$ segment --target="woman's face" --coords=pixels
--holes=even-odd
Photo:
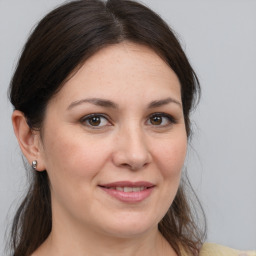
[[[180,182],[181,171],[186,153],[187,140],[181,101],[180,84],[176,75],[154,51],[144,46],[126,42],[104,48],[87,60],[48,104],[43,127],[42,139],[40,148],[41,152],[42,162],[49,176],[51,188],[53,219],[53,227],[58,225],[70,227],[84,228],[89,232],[97,232],[122,237],[129,237],[141,234],[154,229],[166,213],[174,198]]]

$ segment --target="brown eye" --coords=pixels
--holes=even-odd
[[[101,117],[97,116],[93,116],[95,117],[90,117],[92,118],[88,119],[88,123],[93,126],[99,126],[101,123]]]
[[[162,117],[160,116],[154,116],[150,118],[150,123],[153,125],[161,125],[162,123]]]
[[[168,114],[164,113],[155,113],[150,116],[146,123],[149,125],[157,126],[162,127],[166,127],[170,125],[175,124],[176,122],[175,118]]]
[[[86,116],[82,118],[80,122],[84,125],[88,127],[95,128],[102,128],[106,126],[110,125],[110,123],[106,117],[102,115],[95,114],[91,114],[91,115]]]

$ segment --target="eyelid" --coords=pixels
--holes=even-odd
[[[113,125],[113,123],[111,119],[108,115],[101,113],[93,113],[86,115],[81,118],[79,120],[81,124],[92,129],[100,129]],[[157,128],[162,128],[170,126],[177,123],[177,120],[173,115],[165,113],[166,112],[156,112],[149,115],[148,116],[146,120],[146,122],[147,125],[151,125]],[[92,117],[97,117],[104,118],[107,122],[108,124],[100,126],[94,126],[87,123],[85,122],[87,121],[91,118],[94,118]],[[147,124],[150,120],[150,118],[155,117],[155,116],[159,116],[163,118],[167,118],[168,120],[168,124],[163,124],[165,125],[160,124],[160,125]]]
[[[79,120],[81,124],[82,123],[85,126],[90,127],[92,129],[97,129],[104,128],[104,127],[112,125],[112,123],[110,117],[105,114],[101,113],[91,113],[93,114],[89,114],[84,116]],[[107,125],[99,126],[95,126],[87,124],[86,125],[86,121],[94,117],[98,117],[106,119],[109,124]]]
[[[169,121],[170,123],[167,125],[158,125],[159,128],[164,127],[178,123],[177,122],[177,120],[173,115],[165,113],[166,112],[155,112],[157,113],[153,113],[148,116],[147,121],[151,118],[155,116],[166,117]],[[153,126],[155,125],[150,124]],[[157,125],[154,126],[157,127]]]

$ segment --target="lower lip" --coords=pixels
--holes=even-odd
[[[152,192],[154,188],[155,187],[151,187],[147,189],[141,191],[135,192],[125,192],[113,189],[109,189],[104,187],[99,187],[111,196],[123,202],[130,203],[135,203],[140,202],[144,200],[149,197]]]

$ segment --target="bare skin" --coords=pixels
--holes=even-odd
[[[187,138],[183,114],[179,81],[176,75],[164,61],[151,48],[127,42],[104,48],[89,59],[83,65],[67,82],[48,104],[42,131],[40,136],[39,132],[31,132],[22,113],[18,111],[13,112],[13,126],[22,150],[30,164],[35,158],[38,162],[37,171],[47,170],[51,186],[52,212],[52,231],[44,243],[34,252],[31,256],[68,256],[72,255],[79,256],[145,256],[161,255],[176,256],[175,252],[158,230],[158,225],[173,201],[179,186],[182,168],[186,154]]]
[[[104,236],[104,243],[100,242],[95,248],[95,242],[93,242],[93,247],[91,243],[93,238],[89,238],[83,245],[86,246],[86,250],[82,254],[77,253],[72,255],[81,256],[92,256],[117,256],[121,255],[128,256],[140,256],[145,255],[154,256],[158,255],[169,256],[178,256],[166,240],[162,236],[160,233],[157,233],[156,237],[143,238],[139,239],[126,239],[112,240],[112,237],[108,240]],[[50,236],[45,243],[34,253],[30,256],[56,256],[54,255],[67,256],[71,254],[67,253],[64,252],[62,246],[58,247],[54,246],[54,240],[53,242]],[[96,241],[102,241],[101,239]],[[75,251],[76,246],[73,250]],[[99,239],[98,237],[95,239]]]

